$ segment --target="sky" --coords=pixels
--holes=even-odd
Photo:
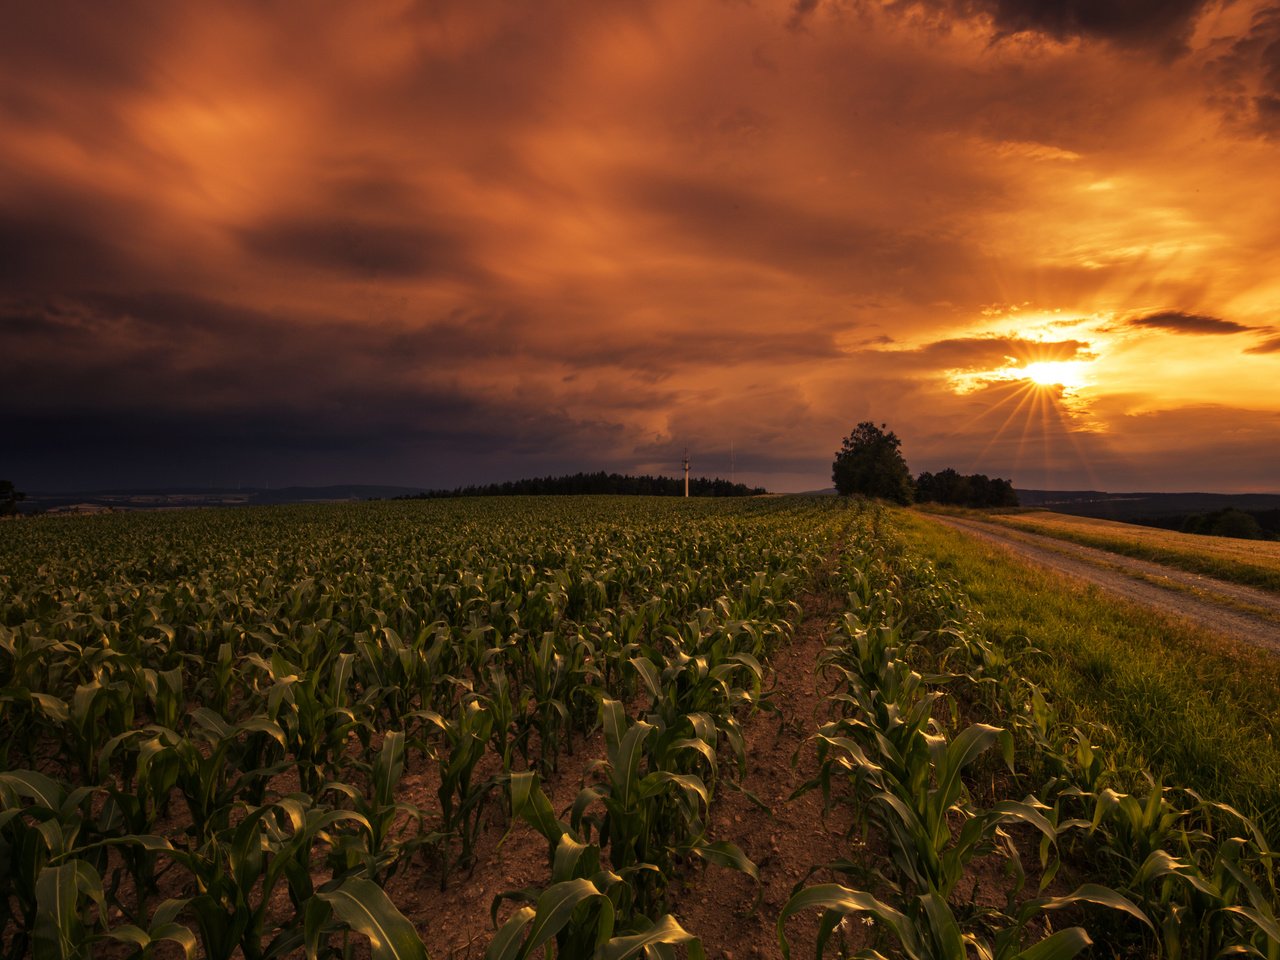
[[[437,487],[591,469],[676,474],[686,447],[696,475],[721,475],[783,491],[826,487],[841,438],[866,419],[895,431],[912,471],[952,468],[1009,478],[1021,489],[1280,491],[1280,5],[1252,0],[487,0],[68,4],[49,1],[7,9],[0,47],[0,470],[22,489],[376,483]]]

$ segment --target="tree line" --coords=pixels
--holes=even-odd
[[[1194,534],[1260,540],[1280,540],[1280,510],[1243,510],[1233,507],[1206,512],[1141,518],[1137,521],[1145,525]]]
[[[0,516],[9,516],[17,513],[17,504],[25,498],[25,494],[17,490],[13,482],[9,480],[0,480]]]
[[[997,477],[993,478],[983,474],[962,475],[952,468],[947,468],[937,473],[922,472],[915,480],[915,502],[934,502],[942,504],[981,508],[1018,506],[1019,502],[1010,480]]]
[[[576,495],[599,494],[661,496],[684,496],[684,481],[680,478],[647,475],[635,476],[601,472],[530,478],[483,485],[460,486],[450,489],[434,489],[404,496],[396,499],[428,499],[462,497],[531,495]],[[737,497],[763,494],[767,492],[763,487],[751,487],[719,478],[712,479],[699,477],[689,479],[689,495],[701,497]]]
[[[914,480],[900,450],[901,440],[883,424],[878,427],[871,421],[863,421],[842,442],[841,449],[836,452],[832,470],[833,481],[840,495],[858,494],[886,499],[897,503],[928,502],[976,508],[1017,506],[1019,502],[1010,480],[979,474],[963,475],[950,467],[936,473],[923,472]]]

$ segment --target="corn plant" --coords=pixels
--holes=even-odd
[[[501,893],[495,898],[490,912],[496,928],[499,908],[504,901],[524,902],[498,930],[486,954],[487,960],[513,960],[531,955],[554,937],[558,956],[590,956],[618,958],[643,955],[665,955],[671,946],[683,943],[690,958],[702,957],[701,944],[667,914],[652,922],[636,908],[637,877],[660,871],[652,864],[634,864],[618,873],[601,867],[601,851],[597,845],[580,841],[567,824],[558,821],[533,772],[523,772],[511,777],[512,820],[523,819],[548,840],[551,884],[543,891],[536,888]]]
[[[372,960],[427,960],[426,950],[414,926],[394,905],[382,890],[371,881],[358,877],[351,877],[332,888],[319,891],[307,902],[303,921],[302,942],[307,960],[323,960],[351,955],[347,949],[333,949],[328,943],[335,934],[353,930],[367,939]]]
[[[105,900],[99,875],[90,864],[77,858],[56,866],[52,865],[42,868],[36,882],[37,915],[32,940],[32,956],[54,960],[88,960],[93,926],[105,926]],[[87,899],[95,909],[97,923],[86,923],[84,917],[84,903]]]
[[[486,751],[486,746],[492,732],[493,715],[477,695],[469,695],[461,701],[455,715],[447,719],[434,711],[424,710],[415,712],[415,718],[423,722],[428,730],[436,731],[441,745],[438,749],[424,743],[425,749],[436,758],[440,773],[440,784],[437,791],[442,817],[442,832],[459,840],[459,853],[453,865],[467,866],[472,862],[472,850],[480,829],[483,808],[490,794],[501,781],[501,775],[475,781],[476,768]],[[445,887],[451,865],[449,844],[441,844],[440,849],[442,858],[441,889]]]
[[[95,823],[97,833],[106,838],[127,838],[150,835],[158,817],[168,808],[171,794],[180,777],[180,762],[176,751],[165,746],[160,735],[143,730],[121,735],[110,741],[99,756],[101,791],[105,796]],[[156,891],[157,852],[152,846],[140,843],[122,843],[116,847],[133,881],[136,902],[121,907],[131,916],[139,919],[143,914],[146,898]],[[124,755],[118,782],[106,772],[120,753]],[[111,883],[111,899],[120,879],[117,875]]]
[[[261,803],[268,780],[288,766],[281,757],[287,741],[280,725],[265,717],[255,717],[233,725],[211,710],[201,707],[191,713],[192,736],[185,737],[164,728],[147,728],[155,735],[150,764],[172,764],[176,771],[176,785],[184,800],[192,821],[192,830],[198,838],[206,839],[229,825],[229,815],[236,801],[242,799],[252,804]]]
[[[620,873],[645,864],[658,868],[633,877],[640,911],[651,915],[664,900],[667,880],[678,857],[697,856],[712,863],[734,867],[758,879],[755,865],[733,844],[706,842],[706,816],[709,803],[708,789],[700,776],[658,768],[653,754],[646,754],[645,746],[659,728],[643,720],[629,724],[620,702],[602,697],[601,708],[608,757],[592,765],[601,780],[594,786],[583,788],[575,802],[570,821],[573,830],[585,840],[598,835],[601,846],[608,848],[612,867]],[[689,742],[670,741],[665,756],[687,751],[706,758],[706,742],[684,737]],[[597,805],[603,807],[603,813],[593,812]]]
[[[134,923],[116,924],[99,935],[100,940],[111,940],[134,947],[129,960],[147,960],[152,957],[167,944],[175,944],[182,949],[184,956],[190,960],[197,956],[198,942],[191,929],[178,920],[187,904],[186,900],[169,899],[159,904],[144,927]]]
[[[0,773],[0,864],[6,868],[0,871],[0,909],[4,912],[0,929],[6,929],[13,923],[16,931],[10,942],[8,956],[18,957],[23,955],[39,922],[41,890],[47,891],[48,880],[42,888],[41,879],[50,865],[73,853],[89,813],[90,788],[83,787],[72,790],[35,770]]]
[[[384,884],[405,860],[424,847],[436,848],[444,836],[426,829],[423,812],[414,804],[396,800],[395,794],[405,769],[406,737],[401,731],[388,731],[384,736],[382,745],[372,764],[359,764],[367,785],[363,792],[342,781],[329,783],[324,790],[340,794],[361,818],[358,829],[332,833],[330,861],[340,875],[358,872],[376,883]]]
[[[317,893],[312,880],[312,854],[315,841],[327,838],[327,831],[337,823],[352,822],[369,831],[369,824],[357,812],[312,806],[308,798],[299,795],[257,808],[240,807],[244,816],[233,826],[220,831],[195,850],[170,849],[167,854],[181,864],[195,881],[197,893],[188,902],[207,958],[221,960],[241,952],[247,960],[270,960],[296,950],[303,935],[298,925],[273,926],[268,915],[271,896],[282,880],[296,909],[301,910]]]
[[[780,913],[776,926],[779,945],[785,959],[792,953],[784,928],[788,918],[805,910],[822,909],[814,958],[821,959],[832,936],[840,934],[848,916],[862,914],[873,920],[883,942],[886,932],[908,960],[968,960],[972,953],[982,960],[1070,960],[1093,943],[1084,927],[1072,927],[1053,933],[1033,944],[1026,944],[1026,927],[1030,919],[1042,911],[1092,904],[1112,908],[1148,924],[1147,919],[1133,904],[1112,890],[1085,885],[1069,896],[1032,901],[1025,905],[1018,918],[991,937],[964,931],[944,897],[930,892],[911,899],[900,910],[863,891],[849,889],[836,883],[811,886],[793,895]],[[860,955],[882,957],[879,951]]]

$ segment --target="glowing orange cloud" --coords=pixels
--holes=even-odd
[[[1260,4],[1194,0],[1055,19],[1029,0],[901,5],[816,3],[696,4],[409,5],[388,0],[321,12],[292,5],[92,9],[41,3],[10,12],[0,43],[0,377],[6,409],[17,410],[12,450],[32,489],[101,463],[95,484],[169,472],[209,480],[229,459],[342,478],[446,484],[573,468],[668,469],[687,444],[707,471],[727,472],[732,441],[740,477],[780,489],[825,486],[833,444],[862,418],[890,422],[915,469],[973,468],[1029,486],[1154,486],[1191,461],[1218,469],[1185,482],[1219,489],[1276,487],[1280,444],[1258,442],[1280,411],[1274,384],[1280,356],[1280,226],[1274,217],[1280,129],[1269,124],[1274,68],[1263,52],[1280,34]],[[1198,429],[1211,407],[1240,429],[1214,439]]]

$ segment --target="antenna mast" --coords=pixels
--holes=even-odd
[[[683,460],[684,484],[684,494],[685,498],[689,498],[689,479],[690,463],[686,446],[684,450]]]
[[[730,479],[731,485],[735,483],[735,468],[734,447],[732,439],[730,441],[730,472],[731,476]]]

